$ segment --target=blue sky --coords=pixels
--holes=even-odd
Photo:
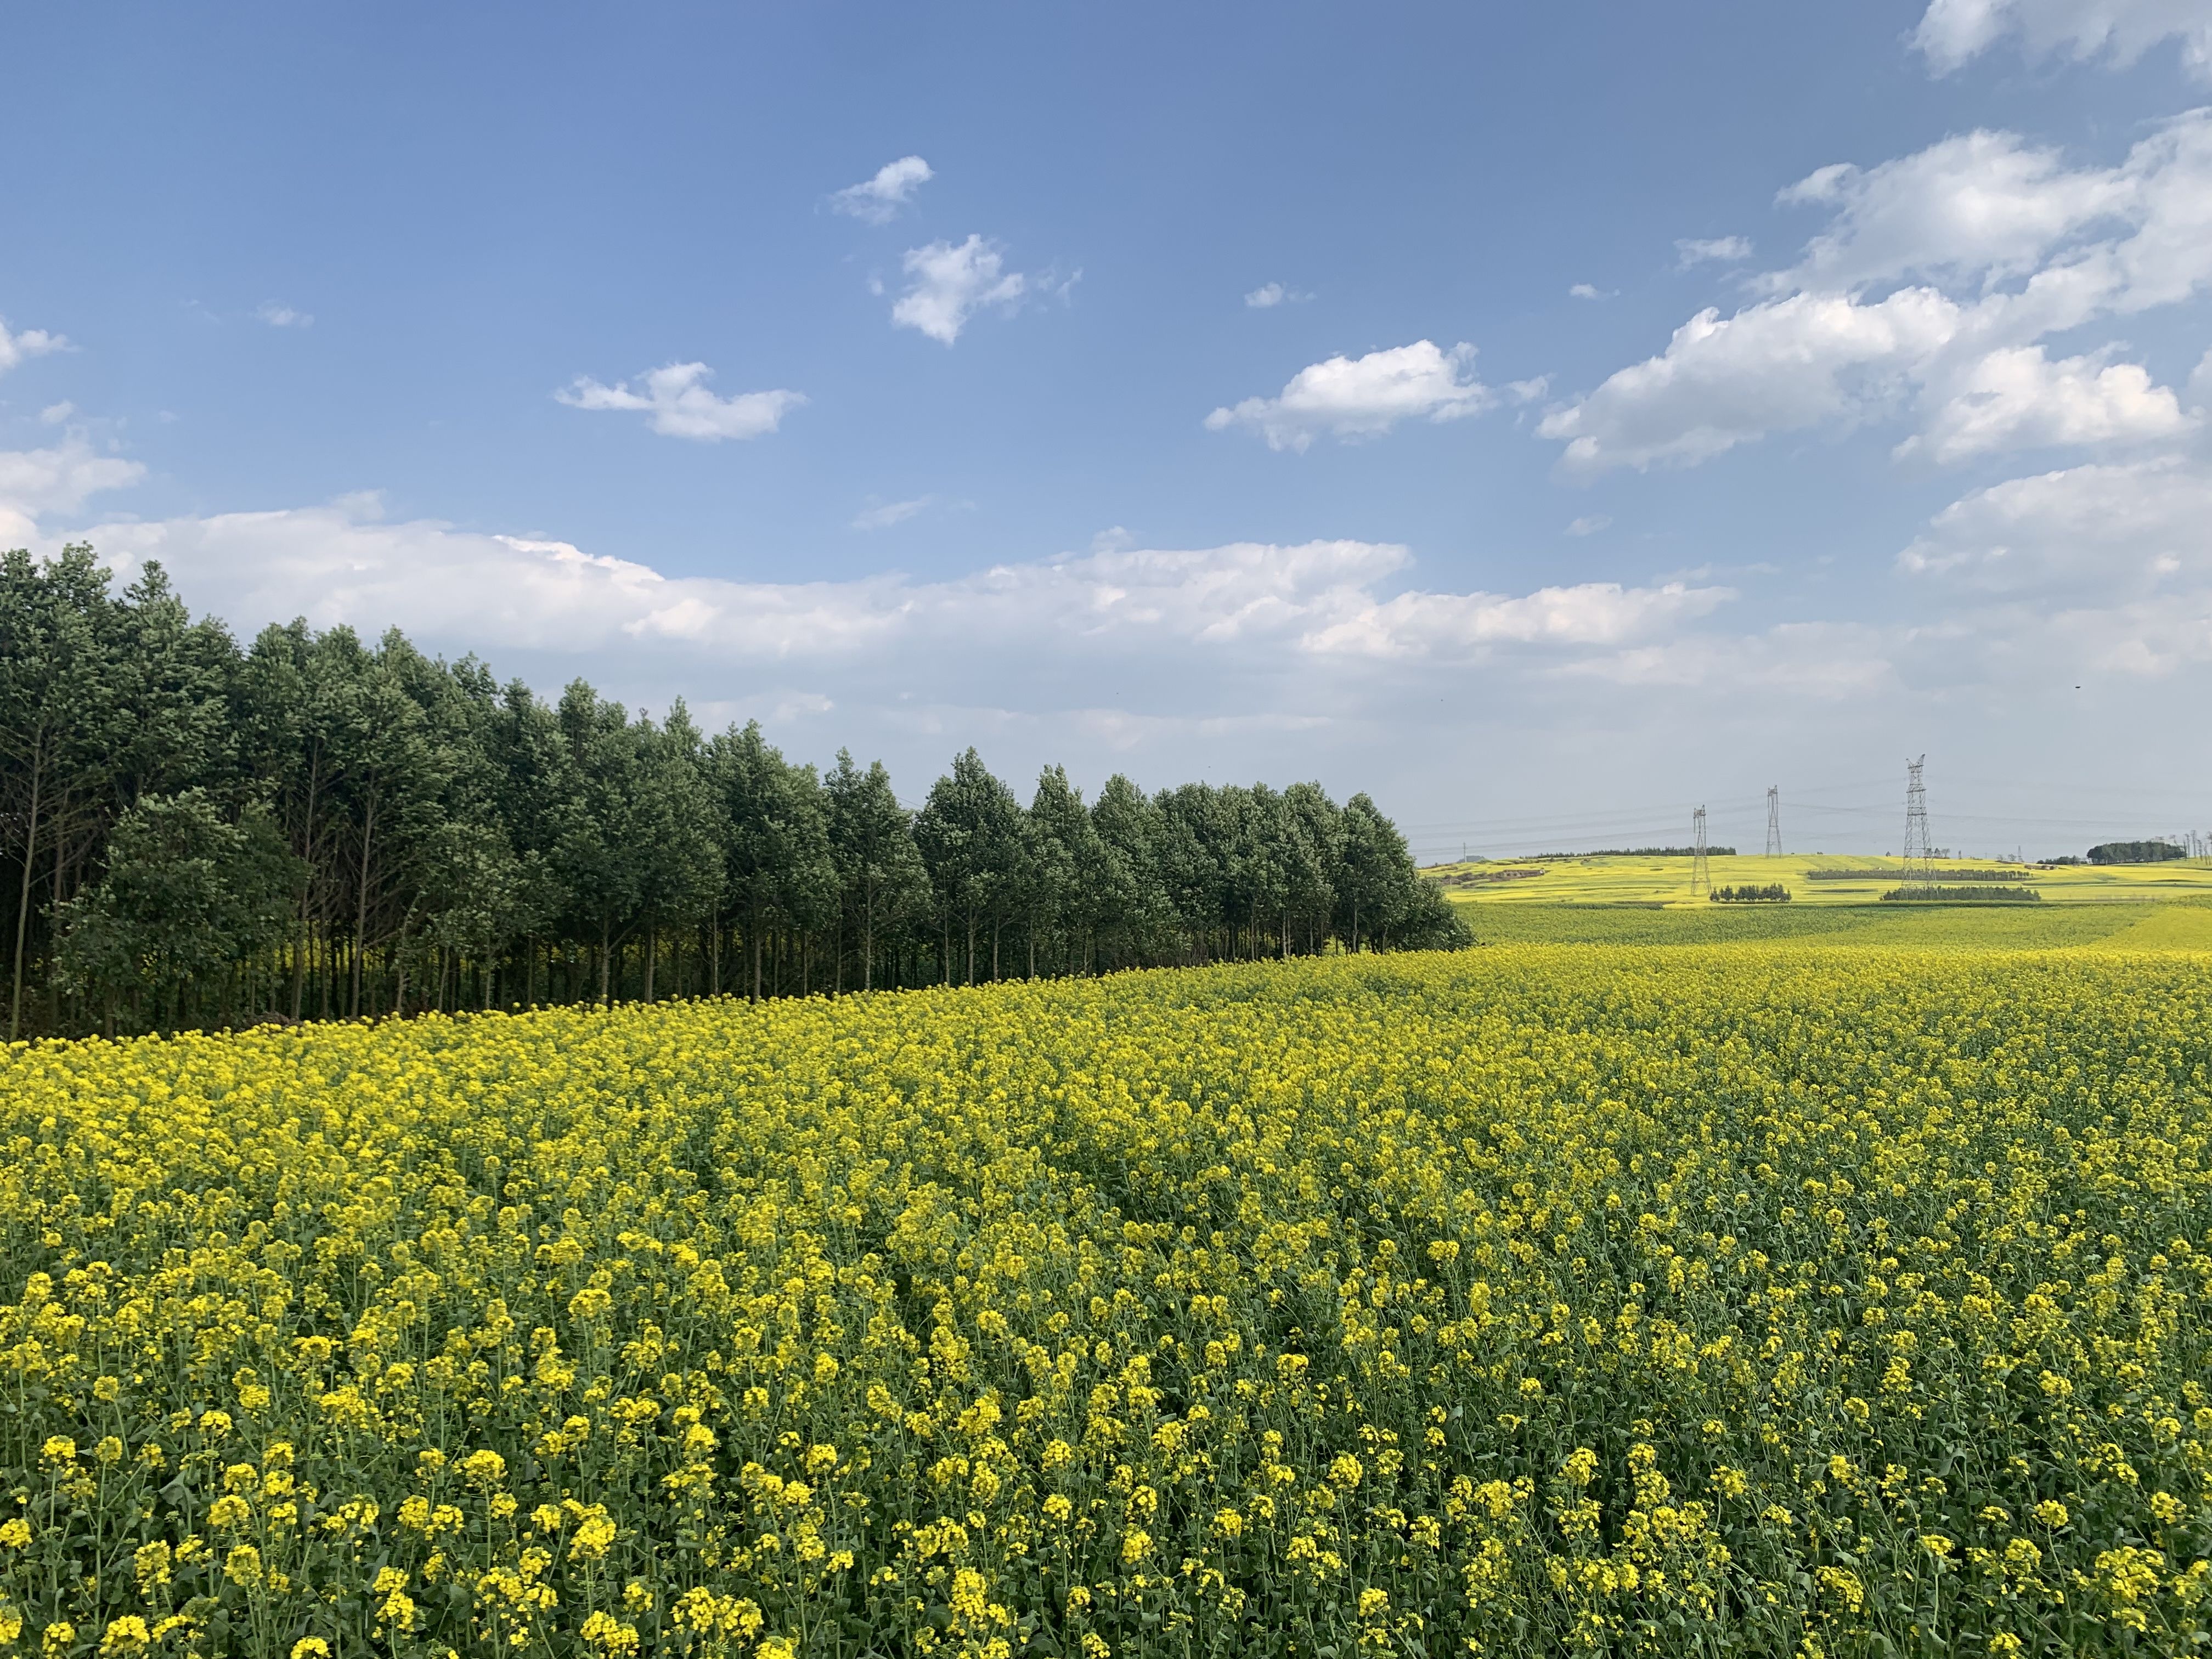
[[[794,756],[883,755],[909,797],[969,742],[1018,781],[1060,758],[1084,781],[1308,777],[1374,793],[1434,853],[1680,836],[1702,800],[1723,838],[1755,839],[1772,781],[1812,842],[1873,850],[1901,834],[1902,757],[1927,750],[1939,842],[2055,852],[2100,836],[2212,827],[2212,465],[2201,414],[2212,391],[2212,6],[2175,0],[1917,0],[1830,9],[1742,5],[700,8],[52,9],[0,24],[18,76],[0,202],[0,544],[90,538],[122,568],[154,556],[241,633],[290,615],[409,632],[550,687],[582,672],[613,696],[764,723]]]

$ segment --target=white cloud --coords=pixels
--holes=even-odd
[[[30,357],[70,349],[70,342],[63,336],[40,330],[29,330],[11,335],[3,319],[0,319],[0,373],[6,373]]]
[[[1548,587],[1521,597],[1412,592],[1370,604],[1306,635],[1299,641],[1310,651],[1382,658],[1462,655],[1492,645],[1614,646],[1708,614],[1736,595],[1726,588],[1691,589],[1678,582],[1656,588],[1626,588],[1613,582]]]
[[[2102,353],[2049,363],[2036,343],[2051,333],[2187,299],[2212,282],[2212,109],[2168,121],[2111,168],[2071,168],[2058,154],[2004,133],[1971,132],[1869,170],[1844,164],[1823,168],[1780,193],[1784,203],[1824,205],[1832,216],[1795,266],[1760,279],[1771,297],[1725,319],[1710,308],[1679,328],[1665,353],[1617,372],[1584,398],[1550,414],[1538,431],[1569,445],[1562,464],[1571,471],[1701,461],[1768,434],[1920,410],[1925,430],[1908,448],[1948,459],[2021,446],[2136,442],[2183,428],[2172,394],[2127,365],[2106,365]]]
[[[2212,79],[2212,21],[2200,0],[1931,0],[1913,38],[1936,74],[1948,74],[2008,36],[2017,35],[2030,58],[2060,54],[2081,63],[2103,58],[2118,67],[2131,64],[2154,46],[2169,38],[2179,40],[2183,61],[2197,77]]]
[[[702,720],[769,719],[812,757],[843,742],[885,759],[909,787],[971,741],[1017,780],[1045,759],[1066,761],[1091,781],[1131,765],[1149,781],[1321,775],[1337,792],[1368,787],[1395,813],[1464,813],[1456,793],[1423,793],[1441,752],[1468,758],[1565,801],[1593,768],[1606,775],[1591,807],[1676,798],[1680,758],[1662,738],[1693,726],[1723,778],[1811,746],[1831,769],[1863,769],[1867,750],[1889,761],[1899,722],[1936,720],[1955,750],[2025,765],[2058,743],[2038,689],[2103,669],[2141,691],[2100,705],[2095,751],[2115,764],[2153,764],[2185,735],[2212,645],[2212,477],[2179,462],[2082,468],[1972,496],[1932,522],[1919,544],[1928,578],[1908,622],[1728,626],[1732,592],[1689,572],[1636,586],[1567,580],[1530,593],[1417,586],[1405,547],[1350,540],[1158,550],[1103,534],[1094,550],[924,580],[892,574],[821,581],[678,577],[547,537],[482,535],[433,521],[383,522],[373,495],[304,509],[88,525],[74,516],[89,493],[135,477],[136,465],[93,454],[75,435],[51,454],[0,458],[0,513],[37,531],[19,539],[44,551],[88,537],[125,575],[158,556],[196,611],[213,611],[244,635],[295,615],[374,634],[395,623],[434,651],[480,650],[500,669],[550,689],[582,672],[611,695],[657,706],[684,691]]]
[[[1028,291],[1029,279],[1020,273],[1005,273],[1002,248],[973,233],[960,245],[941,240],[906,252],[902,268],[910,280],[907,290],[892,307],[893,324],[911,328],[951,346],[975,312],[988,306],[1012,307]]]
[[[883,504],[864,509],[851,520],[851,528],[860,531],[869,531],[890,527],[913,517],[931,505],[934,497],[926,496]]]
[[[2162,125],[2113,167],[2069,168],[2058,153],[2004,132],[1972,131],[1869,170],[1843,163],[1823,168],[1781,193],[1784,203],[1826,205],[1833,214],[1828,228],[1811,240],[1797,265],[1764,279],[1771,292],[1804,289],[1856,290],[1915,276],[1982,290],[1993,324],[2032,334],[2074,326],[2103,314],[2126,313],[2185,300],[2212,279],[2212,109],[2198,109]],[[1997,285],[2023,278],[2017,292],[1996,293]]]
[[[894,219],[920,186],[935,176],[928,164],[919,155],[908,155],[884,165],[870,179],[835,192],[830,198],[833,210],[872,224],[884,224]]]
[[[1805,287],[1845,289],[1913,275],[1967,281],[2020,276],[2037,269],[2063,241],[2099,221],[2117,219],[2131,207],[2136,194],[2127,168],[2069,169],[2057,151],[2028,144],[2012,133],[1975,130],[1867,170],[1845,163],[1824,167],[1778,194],[1784,205],[1819,205],[1832,210],[1831,225],[1810,240],[1799,264],[1765,280],[1775,292]]]
[[[1578,517],[1571,521],[1566,528],[1566,533],[1571,537],[1582,538],[1595,534],[1610,526],[1613,521],[1609,515],[1596,514]]]
[[[558,402],[585,410],[645,412],[655,433],[702,441],[749,439],[776,431],[785,414],[805,403],[804,394],[787,390],[757,392],[720,398],[702,384],[714,374],[703,362],[665,365],[642,376],[643,392],[632,391],[627,380],[610,386],[588,377],[580,377],[569,387],[554,393]]]
[[[1747,259],[1753,252],[1753,246],[1748,239],[1739,234],[1709,240],[1678,239],[1674,245],[1677,252],[1678,268],[1686,269],[1706,262],[1729,263]]]
[[[70,431],[55,447],[24,451],[0,451],[0,548],[26,545],[36,539],[38,521],[43,516],[76,514],[94,493],[128,487],[143,478],[146,470],[141,462],[96,453],[81,431]]]
[[[1324,431],[1349,441],[1380,435],[1402,420],[1425,417],[1437,422],[1474,414],[1495,404],[1495,395],[1471,376],[1475,348],[1462,343],[1446,351],[1425,338],[1408,345],[1371,352],[1356,360],[1337,356],[1299,370],[1276,398],[1252,398],[1212,411],[1204,423],[1211,430],[1243,424],[1261,431],[1272,448],[1303,451]]]
[[[278,328],[305,328],[312,326],[314,320],[313,315],[272,301],[264,302],[256,310],[255,316],[270,326]]]
[[[1271,308],[1287,303],[1302,303],[1314,297],[1311,294],[1291,289],[1278,282],[1270,282],[1243,295],[1243,303],[1250,308]]]
[[[1783,623],[1752,635],[1692,635],[1582,657],[1560,665],[1559,673],[1661,696],[1705,690],[1741,699],[1745,693],[1780,694],[1797,704],[1856,702],[1898,688],[1894,657],[1899,643],[1892,630],[1861,624],[1817,622]],[[1668,699],[1662,706],[1680,706]]]
[[[2072,587],[2121,599],[2139,599],[2152,588],[2178,579],[2212,583],[2212,469],[2199,460],[2164,457],[2125,464],[2093,464],[2014,479],[1973,492],[1944,509],[1899,557],[1899,569],[1914,575],[1945,578],[1978,588],[2013,592]]]
[[[2193,426],[2172,389],[2154,385],[2143,367],[2130,363],[2107,364],[2088,355],[2050,362],[2040,345],[2001,349],[1980,358],[1960,377],[1954,392],[1931,414],[1923,433],[1899,445],[1899,453],[1926,453],[1940,462],[1950,463],[1990,452],[2039,447],[2137,442],[2175,436]]]
[[[1614,296],[1609,292],[1601,290],[1589,283],[1578,283],[1571,285],[1568,291],[1571,297],[1589,301],[1597,301]]]
[[[1591,474],[1612,467],[1697,463],[1771,432],[1801,429],[1831,419],[1856,416],[1899,398],[1914,370],[1958,332],[1960,308],[1931,289],[1906,289],[1873,306],[1838,295],[1800,295],[1754,306],[1727,319],[1709,307],[1677,330],[1665,353],[1617,372],[1583,400],[1546,416],[1539,434],[1567,443],[1562,464],[1570,471]]]
[[[320,628],[344,623],[372,632],[396,623],[432,647],[651,657],[675,647],[732,667],[782,664],[785,675],[814,667],[856,688],[900,683],[950,653],[972,673],[1096,672],[1101,661],[1174,660],[1244,672],[1296,658],[1310,663],[1468,659],[1494,647],[1573,651],[1652,637],[1710,612],[1733,596],[1729,589],[1581,584],[1523,594],[1388,591],[1413,562],[1401,545],[1345,540],[1173,550],[1113,546],[927,581],[890,574],[847,580],[781,582],[665,576],[649,567],[550,539],[477,534],[434,521],[382,522],[373,496],[319,507],[100,526],[89,532],[107,560],[125,568],[159,557],[195,605],[211,608],[245,631],[299,614]],[[115,478],[69,489],[40,479],[42,506],[66,512]],[[976,639],[1001,642],[994,653],[972,653]],[[0,501],[11,482],[0,465]]]

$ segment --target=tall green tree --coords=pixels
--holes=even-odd
[[[888,773],[879,761],[859,769],[848,750],[841,749],[823,785],[830,854],[836,871],[844,913],[855,930],[860,988],[873,988],[879,935],[886,929],[920,916],[927,908],[929,896],[928,874],[914,839],[911,816],[897,803]]]
[[[282,935],[291,916],[293,896],[307,874],[271,817],[255,807],[236,823],[228,823],[204,789],[191,788],[173,795],[146,794],[118,819],[106,843],[104,873],[83,895],[62,906],[58,969],[66,985],[102,1005],[111,1030],[121,1002],[159,1030],[185,1026],[209,982],[224,978]]]
[[[771,930],[809,928],[820,923],[840,889],[819,786],[810,769],[791,767],[765,738],[757,721],[721,734],[710,747],[708,766],[721,811],[727,902],[743,919],[744,938],[750,957],[750,998],[757,1001],[763,994],[764,950]]]
[[[935,782],[915,822],[915,835],[937,897],[944,975],[949,983],[951,961],[951,930],[957,921],[964,937],[964,983],[976,983],[975,958],[979,929],[1000,915],[1012,897],[1019,866],[1020,810],[1010,789],[989,771],[972,746],[954,760],[951,770]]]

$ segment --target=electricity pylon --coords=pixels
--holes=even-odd
[[[1692,882],[1692,898],[1702,895],[1710,897],[1711,891],[1708,857],[1706,808],[1701,805],[1695,811],[1693,817],[1694,843]]]
[[[1931,887],[1935,884],[1932,848],[1923,781],[1923,757],[1908,762],[1907,821],[1904,855],[1905,884]]]
[[[1765,853],[1767,857],[1780,857],[1784,853],[1779,820],[1778,786],[1770,786],[1767,793],[1767,830]]]

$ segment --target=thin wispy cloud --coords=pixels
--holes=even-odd
[[[313,325],[314,319],[313,315],[287,305],[271,301],[261,304],[254,313],[258,319],[271,327],[304,329]]]
[[[833,193],[829,200],[834,210],[872,224],[886,224],[896,217],[921,185],[936,176],[923,157],[910,155],[884,165],[870,179]]]
[[[2032,61],[2058,55],[2081,63],[2103,61],[2118,69],[2131,65],[2153,46],[2170,39],[2179,41],[2183,64],[2199,80],[2212,80],[2212,15],[2191,0],[1932,0],[1913,37],[1934,74],[1948,75],[2003,40],[2014,40]]]
[[[651,429],[660,434],[706,442],[750,439],[775,432],[786,414],[805,403],[804,394],[787,390],[761,391],[721,398],[705,386],[714,372],[702,362],[665,365],[641,376],[641,390],[633,390],[627,380],[610,386],[584,376],[553,395],[562,404],[584,410],[646,413]]]
[[[1675,243],[1678,269],[1687,269],[1701,264],[1740,262],[1751,257],[1753,245],[1746,238],[1737,234],[1713,239],[1678,239]]]
[[[890,527],[911,519],[933,504],[933,496],[924,496],[870,507],[854,516],[850,527],[857,531],[875,531]]]

